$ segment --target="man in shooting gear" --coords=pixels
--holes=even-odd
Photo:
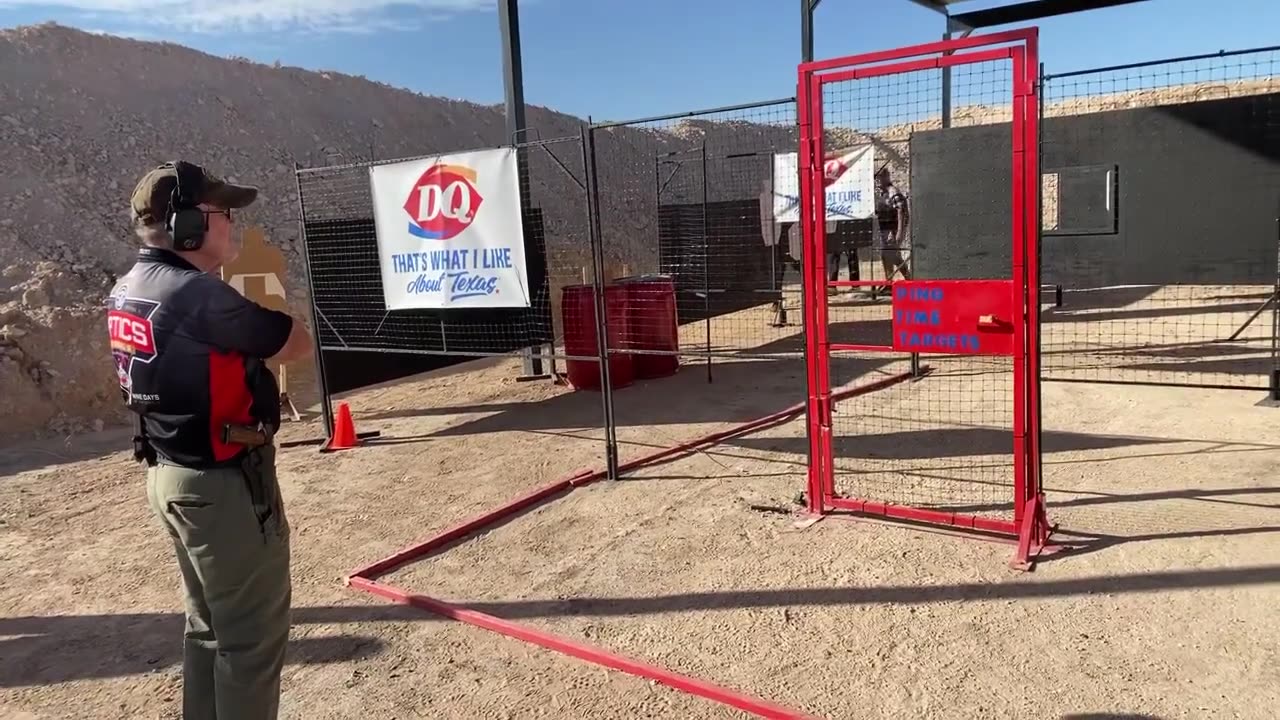
[[[910,218],[908,198],[892,182],[889,166],[886,161],[875,173],[875,183],[876,189],[875,204],[878,233],[873,239],[873,245],[879,254],[884,268],[886,281],[892,281],[895,274],[900,273],[904,280],[911,280],[911,274],[908,260],[904,259],[904,248],[908,253],[907,236]]]
[[[146,463],[149,502],[174,544],[185,596],[184,718],[250,720],[276,718],[289,625],[290,581],[289,528],[276,479],[273,435],[280,423],[279,391],[265,361],[288,362],[308,353],[312,340],[299,320],[249,301],[217,276],[218,268],[235,258],[240,249],[232,231],[233,211],[253,203],[258,190],[225,182],[193,164],[176,160],[145,173],[130,199],[132,219],[143,244],[134,267],[120,278],[107,301],[108,329],[119,382],[127,405],[137,416],[135,456]]]

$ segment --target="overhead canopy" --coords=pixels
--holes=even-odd
[[[936,11],[946,18],[945,37],[951,37],[955,34],[965,34],[975,30],[1033,21],[1043,18],[1142,2],[1147,0],[1007,0],[998,6],[964,11],[965,7],[973,7],[973,0],[907,0],[913,3]],[[823,0],[800,0],[801,18],[801,59],[806,62],[813,60],[813,33],[814,11]]]
[[[935,10],[948,16],[948,26],[950,30],[978,29],[1031,21],[1043,18],[1141,2],[1146,0],[1026,0],[1019,2],[1009,2],[995,7],[965,12],[964,7],[972,5],[973,0],[909,0],[917,4]]]

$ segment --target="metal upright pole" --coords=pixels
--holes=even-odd
[[[505,112],[507,136],[517,149],[517,168],[520,197],[523,210],[522,223],[526,213],[533,208],[523,207],[531,203],[527,153],[521,144],[526,139],[526,110],[523,87],[522,64],[517,0],[499,0],[498,5],[501,37],[503,73],[505,94]],[[546,350],[543,346],[536,355],[530,347],[522,350],[523,368],[523,379],[546,377],[543,372],[542,357]]]
[[[941,127],[946,128],[952,127],[952,106],[953,102],[952,83],[952,70],[951,66],[942,67],[941,82]],[[969,36],[973,30],[948,15],[946,19],[946,29],[943,35],[943,41],[949,41],[955,37],[964,38]],[[951,55],[951,51],[946,51],[944,55]]]
[[[320,313],[317,302],[313,266],[311,260],[311,249],[306,226],[306,210],[298,164],[295,160],[294,171],[299,212],[298,221],[299,236],[302,242],[302,248],[311,316],[311,329],[313,336],[314,359],[317,378],[317,383],[321,398],[321,409],[326,445],[333,436],[334,423],[333,410],[324,358]]]
[[[654,169],[655,191],[654,201],[655,215],[655,245],[657,249],[657,273],[661,274],[665,272],[664,268],[667,267],[664,256],[661,219],[662,169],[662,155],[655,155]]]
[[[952,78],[950,65],[942,68],[941,83],[941,128],[948,128],[951,126],[952,104]],[[951,27],[951,21],[949,17],[947,19],[947,29],[943,35],[943,41],[950,41],[952,38]]]
[[[779,277],[777,264],[782,247],[781,238],[779,232],[780,223],[774,218],[770,224],[768,230],[772,237],[767,239],[771,241],[770,266],[770,288],[772,296],[776,296],[773,323],[775,327],[786,327],[787,319],[783,286],[785,282],[785,262],[783,266],[783,277]],[[767,202],[772,203],[776,189],[776,167],[770,156],[769,171],[770,177],[769,181],[770,195]],[[770,218],[775,217],[770,209]]]
[[[821,0],[799,0],[801,9],[801,62],[811,62],[814,56],[813,45],[813,11]]]
[[[1270,381],[1270,396],[1272,401],[1280,402],[1280,212],[1276,217],[1277,240],[1277,262],[1275,286],[1273,295],[1271,344],[1272,364],[1272,369]]]
[[[801,62],[811,62],[814,58],[813,25],[814,11],[821,0],[800,0],[801,8]],[[801,275],[801,310],[802,319],[806,311],[804,301],[804,283],[806,276],[803,267],[803,252],[800,260],[802,268]],[[805,94],[802,88],[797,88],[797,102],[801,102],[801,97]],[[797,122],[805,111],[797,107]]]
[[[618,480],[618,454],[610,362],[610,350],[608,342],[609,325],[605,292],[602,232],[600,220],[594,129],[585,125],[582,129],[582,147],[584,166],[588,184],[588,221],[593,269],[591,283],[594,297],[595,327],[605,428],[607,479]]]
[[[704,138],[701,148],[702,200],[702,213],[703,261],[703,281],[705,326],[706,366],[708,383],[712,382],[711,338],[710,285],[709,279],[710,251],[710,245],[708,215],[708,189],[706,143]]]
[[[796,110],[799,144],[797,151],[797,187],[799,195],[798,223],[801,227],[801,290],[800,311],[806,373],[806,401],[805,405],[807,483],[807,505],[810,513],[821,514],[824,506],[819,473],[821,455],[816,449],[820,440],[814,428],[818,386],[815,380],[815,364],[818,358],[809,348],[813,337],[812,304],[809,300],[809,291],[813,284],[809,273],[812,260],[805,226],[810,199],[807,193],[807,179],[801,169],[806,166],[807,139],[806,135],[810,109],[808,86],[800,80],[808,76],[799,73],[796,90],[797,106]],[[813,58],[813,6],[809,0],[801,0],[801,62],[811,62]]]
[[[517,0],[499,0],[499,17],[502,40],[502,58],[504,79],[506,130],[513,144],[517,144],[526,138],[519,137],[526,132],[526,110],[523,87],[522,66]],[[519,156],[521,161],[518,170],[519,180],[522,197],[527,199],[528,183],[528,173],[524,153],[520,151]]]

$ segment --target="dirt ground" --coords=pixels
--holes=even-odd
[[[806,453],[802,420],[788,422],[679,459],[572,492],[473,539],[389,574],[386,581],[591,643],[826,718],[1271,718],[1280,700],[1280,495],[1280,418],[1257,392],[1045,383],[1045,466],[1051,517],[1080,549],[1045,562],[1029,575],[1007,569],[1012,546],[917,527],[835,517],[799,531],[792,513],[804,485]],[[280,472],[293,534],[294,625],[281,709],[283,718],[731,718],[745,715],[655,684],[357,593],[339,582],[346,572],[575,470],[603,464],[600,395],[516,380],[517,360],[476,362],[348,396],[360,430],[380,430],[383,437],[365,447],[326,456],[303,446],[281,451]],[[178,718],[182,614],[172,551],[147,510],[142,472],[124,454],[128,432],[111,431],[0,452],[0,718]],[[942,372],[841,405],[836,431],[841,479],[875,471],[879,490],[941,506],[974,505],[1003,496],[1002,420],[973,393],[973,367],[943,366]],[[675,377],[639,382],[616,393],[622,459],[793,405],[804,398],[804,363],[795,357],[771,361],[728,359],[689,361]],[[832,370],[836,383],[866,382],[896,371],[895,365],[852,361]],[[282,441],[316,436],[313,421],[286,426]]]

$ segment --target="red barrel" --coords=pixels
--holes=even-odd
[[[571,285],[563,288],[561,310],[566,354],[572,356],[598,356],[594,293],[591,285]],[[607,337],[608,347],[616,349],[623,348],[622,340],[627,336],[627,291],[623,286],[607,286],[604,291],[606,305]],[[566,360],[568,381],[578,390],[601,390],[598,360]],[[629,354],[610,354],[609,359],[610,385],[615,389],[631,385],[634,379],[633,357]]]
[[[623,337],[624,347],[634,350],[665,353],[661,354],[638,353],[634,355],[634,375],[638,378],[655,378],[669,376],[677,372],[679,364],[678,352],[679,348],[676,294],[674,279],[668,275],[650,274],[624,278],[618,281],[627,291],[627,334]]]

